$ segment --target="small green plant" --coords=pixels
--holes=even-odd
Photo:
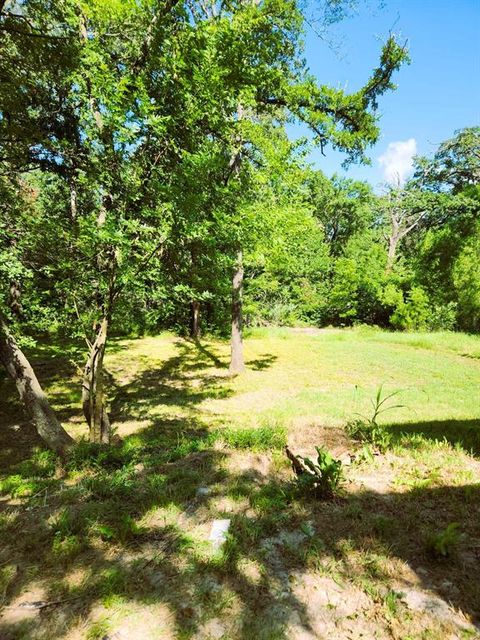
[[[219,433],[220,439],[224,441],[227,446],[236,449],[245,449],[255,451],[271,450],[280,449],[285,446],[286,440],[286,429],[282,425],[274,424],[265,424],[258,427],[237,429],[239,428],[228,428]]]
[[[374,460],[374,454],[372,451],[371,446],[366,442],[359,451],[355,455],[354,459],[354,463],[358,465],[365,464],[371,464]]]
[[[112,522],[107,523],[97,522],[93,522],[91,525],[91,532],[95,535],[99,536],[104,542],[115,542],[125,544],[136,537],[141,535],[145,532],[145,528],[138,524],[133,517],[128,514],[121,514]]]
[[[430,535],[427,540],[427,547],[432,554],[437,557],[450,557],[457,547],[460,540],[459,523],[452,522],[443,530],[435,534]]]
[[[0,567],[0,604],[2,604],[5,598],[9,586],[14,580],[17,573],[17,569],[16,565],[12,564],[8,564]]]
[[[297,486],[302,493],[313,493],[316,497],[324,499],[333,497],[337,493],[344,478],[342,463],[340,460],[335,459],[327,449],[323,447],[316,447],[317,455],[317,459],[314,463],[311,459],[293,455],[287,447],[287,455],[292,462],[293,468],[297,476]]]
[[[403,595],[393,590],[389,590],[385,596],[384,602],[388,617],[393,618],[398,615],[399,609],[399,604],[402,596]]]
[[[61,532],[56,532],[52,545],[52,553],[55,558],[61,560],[67,560],[76,556],[81,552],[83,545],[81,539],[76,535],[69,535],[65,537],[62,536]]]
[[[383,413],[390,410],[403,407],[401,404],[387,405],[388,401],[398,395],[401,391],[395,391],[387,395],[383,395],[383,385],[380,385],[375,396],[371,401],[373,412],[370,418],[365,418],[364,416],[360,416],[356,419],[347,423],[346,430],[349,436],[357,440],[375,445],[382,451],[386,450],[391,443],[391,434],[386,430],[384,426],[378,424],[378,417]]]

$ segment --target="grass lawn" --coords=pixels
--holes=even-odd
[[[112,340],[106,360],[111,420],[123,444],[100,450],[82,442],[63,466],[41,446],[21,414],[10,380],[0,379],[0,639],[161,639],[176,638],[265,640],[331,638],[363,638],[434,639],[479,637],[480,605],[480,338],[459,334],[397,334],[361,327],[353,330],[257,329],[245,340],[246,373],[233,379],[228,374],[229,343],[206,338],[197,344],[168,334],[135,340]],[[32,355],[35,367],[66,428],[79,440],[87,434],[80,410],[79,353],[72,347],[67,358],[52,346],[42,346]],[[344,479],[340,496],[323,501],[299,492],[283,448],[286,443],[297,454],[313,457],[316,445],[326,445],[343,463]],[[372,415],[372,400],[381,384],[385,394],[398,391],[389,404],[401,405],[379,415],[381,441],[366,445],[347,436],[346,424]],[[219,550],[208,539],[214,519],[230,520],[228,539]]]

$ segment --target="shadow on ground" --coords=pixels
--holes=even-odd
[[[70,488],[58,486],[45,505],[39,498],[12,509],[2,532],[3,539],[15,540],[14,548],[5,549],[0,558],[2,565],[9,561],[17,567],[15,577],[7,587],[3,605],[16,604],[18,596],[40,580],[47,588],[30,599],[54,603],[32,618],[17,623],[0,619],[0,636],[3,640],[42,637],[38,628],[45,624],[45,638],[59,638],[97,607],[123,604],[166,605],[173,637],[195,637],[209,619],[234,616],[235,623],[224,631],[227,638],[288,638],[292,619],[313,636],[331,630],[327,619],[322,628],[308,604],[311,593],[303,601],[294,590],[306,572],[314,570],[340,584],[362,586],[389,578],[388,562],[398,559],[410,565],[423,587],[433,591],[471,617],[479,617],[480,585],[474,580],[480,559],[478,520],[472,519],[472,509],[479,508],[480,485],[415,490],[403,494],[360,491],[334,503],[294,498],[290,483],[268,479],[253,470],[241,473],[226,472],[224,463],[230,453],[209,450],[188,455],[172,463],[114,468],[105,460],[101,470]],[[451,522],[459,523],[463,541],[453,558],[432,560],[424,544],[429,533],[445,528]],[[195,538],[195,529],[206,531],[213,517],[231,517],[231,535],[222,553],[212,557]],[[236,510],[223,512],[217,500],[221,494],[246,505]],[[79,573],[85,577],[80,584],[72,584],[68,577]],[[203,498],[196,495],[199,487],[204,489]]]
[[[112,388],[111,417],[113,422],[118,424],[130,420],[139,420],[150,418],[156,408],[178,407],[183,413],[178,420],[188,432],[193,421],[198,420],[198,413],[195,409],[196,405],[208,399],[223,398],[229,397],[234,392],[229,385],[230,380],[224,371],[227,366],[212,350],[196,341],[177,340],[174,345],[178,355],[167,358],[159,367],[142,370],[130,381],[126,384]],[[149,430],[160,434],[164,427],[164,415],[155,420],[158,428]],[[212,372],[210,368],[213,363],[217,369]]]
[[[149,426],[127,437],[120,448],[78,447],[66,467],[60,468],[55,463],[19,468],[19,474],[45,481],[37,495],[0,502],[0,538],[6,542],[0,551],[4,616],[0,618],[1,640],[61,639],[101,605],[108,611],[90,638],[108,637],[108,619],[121,607],[162,607],[165,638],[207,637],[205,630],[210,620],[218,620],[227,638],[242,640],[292,638],[292,625],[315,638],[325,634],[339,638],[343,622],[333,620],[334,605],[308,593],[300,597],[304,578],[313,571],[322,579],[362,591],[376,612],[376,624],[383,625],[388,636],[388,618],[378,623],[378,607],[386,607],[386,594],[368,587],[374,584],[390,581],[396,562],[408,563],[422,588],[430,590],[473,618],[480,618],[480,582],[476,579],[480,562],[480,485],[422,487],[401,494],[352,488],[342,499],[325,503],[297,496],[286,471],[272,465],[272,455],[241,453],[215,447],[208,427],[194,409],[204,399],[232,393],[220,372],[202,375],[218,356],[198,344],[178,341],[177,354],[155,370],[146,369],[128,383],[115,389],[111,412],[115,423],[149,416],[153,406],[181,405],[187,413],[177,418],[170,415],[151,419]],[[428,536],[453,522],[459,523],[460,537],[452,556],[446,559],[432,558],[427,549]],[[434,423],[392,426],[393,429],[450,437],[476,425]],[[212,553],[207,540],[213,518],[231,518],[230,536],[222,552]],[[15,431],[4,430],[4,446],[26,448],[22,457],[29,460],[35,443],[27,439],[19,444]],[[26,591],[28,602],[41,601],[40,608],[28,609],[32,614],[15,619]],[[271,465],[268,470],[257,463],[260,456]],[[137,616],[138,634],[143,621]]]
[[[480,456],[480,419],[478,420],[454,420],[434,421],[414,422],[410,423],[390,424],[386,427],[394,436],[397,440],[405,436],[412,436],[418,435],[433,441],[446,441],[454,446],[458,446],[476,456]]]

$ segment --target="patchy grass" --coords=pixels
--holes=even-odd
[[[480,339],[459,334],[394,334],[363,327],[350,330],[253,330],[245,343],[248,372],[236,378],[228,377],[228,343],[211,340],[194,343],[170,335],[112,342],[106,361],[111,419],[123,443],[117,447],[97,447],[81,441],[65,464],[41,448],[28,424],[24,424],[10,382],[1,380],[0,571],[1,639],[146,638],[304,639],[360,637],[434,639],[479,637],[472,622],[480,620],[480,460],[478,401]],[[75,366],[57,350],[43,346],[34,353],[39,373],[67,429],[79,439],[86,432],[79,410],[80,388]],[[312,457],[316,446],[326,446],[343,464],[345,479],[341,496],[323,501],[299,492],[282,449],[286,441],[295,453]],[[374,444],[360,444],[349,438],[344,425],[359,416],[371,417],[370,401],[382,383],[386,392],[401,390],[394,403],[404,405],[380,415],[377,423],[388,436],[380,454]],[[208,542],[213,519],[231,520],[227,541],[219,551]],[[68,356],[81,363],[79,352],[73,347]]]

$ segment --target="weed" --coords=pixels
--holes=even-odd
[[[0,568],[0,605],[5,598],[9,586],[13,581],[17,572],[17,567],[12,564],[7,564]]]
[[[134,470],[128,467],[115,470],[108,473],[103,471],[95,475],[85,478],[82,483],[92,499],[130,498],[133,497],[137,487]]]
[[[372,463],[374,460],[374,455],[372,450],[369,444],[365,443],[359,451],[355,455],[354,459],[354,463],[358,465]]]
[[[389,590],[385,596],[384,600],[384,604],[387,611],[387,615],[393,618],[398,614],[399,607],[399,603],[401,598],[401,594],[393,590]]]
[[[27,498],[36,496],[52,487],[58,484],[54,479],[48,478],[25,477],[20,474],[14,474],[0,480],[0,494],[10,495],[13,498]]]
[[[93,533],[98,535],[104,542],[117,542],[124,544],[136,537],[144,533],[145,529],[139,525],[137,523],[129,514],[123,514],[113,523],[108,524],[99,522],[94,522],[91,529]]]
[[[372,522],[372,527],[375,533],[383,536],[390,535],[393,529],[395,524],[395,520],[389,517],[387,517],[381,514],[373,515]]]
[[[313,568],[315,570],[319,571],[324,567],[325,559],[329,557],[326,553],[327,548],[323,539],[316,536],[309,538],[303,550],[302,559],[306,566]]]
[[[81,440],[70,452],[67,467],[70,470],[80,470],[88,468],[96,468],[101,467],[109,470],[114,469],[118,469],[132,462],[134,450],[127,446],[117,446],[91,443],[85,440]]]
[[[266,424],[257,428],[248,428],[240,429],[230,428],[219,432],[220,438],[228,446],[235,449],[247,449],[256,451],[280,449],[286,445],[286,430],[283,426]]]
[[[343,470],[341,461],[334,458],[328,450],[322,447],[316,447],[317,455],[317,459],[315,463],[311,459],[298,456],[293,456],[287,447],[287,456],[292,460],[292,464],[297,477],[297,486],[301,493],[312,493],[319,498],[331,498],[337,493],[344,478]]]
[[[391,434],[382,426],[378,424],[378,417],[384,412],[398,408],[402,408],[404,405],[394,404],[387,405],[386,403],[394,397],[398,395],[401,391],[395,391],[387,395],[383,395],[383,385],[380,385],[375,396],[371,401],[373,412],[370,418],[366,418],[360,415],[358,418],[347,423],[346,430],[349,436],[357,440],[375,445],[382,451],[386,450],[391,443]]]
[[[452,522],[443,530],[435,534],[430,535],[427,540],[427,547],[431,554],[437,557],[447,557],[451,556],[459,544],[461,536],[458,523]]]
[[[36,449],[28,460],[21,462],[18,466],[18,470],[21,476],[25,478],[33,477],[38,478],[49,478],[53,476],[55,472],[58,459],[55,453],[49,450]]]
[[[56,516],[52,516],[49,523],[50,527],[54,534],[54,536],[60,536],[60,539],[64,539],[73,534],[78,533],[80,525],[79,520],[75,518],[69,508],[63,508]]]
[[[83,544],[78,535],[72,535],[62,536],[61,532],[56,532],[52,546],[52,553],[55,558],[61,560],[70,560],[79,554],[83,548]]]
[[[100,640],[103,638],[109,638],[110,624],[106,618],[97,621],[92,624],[87,632],[86,636],[86,640]]]

